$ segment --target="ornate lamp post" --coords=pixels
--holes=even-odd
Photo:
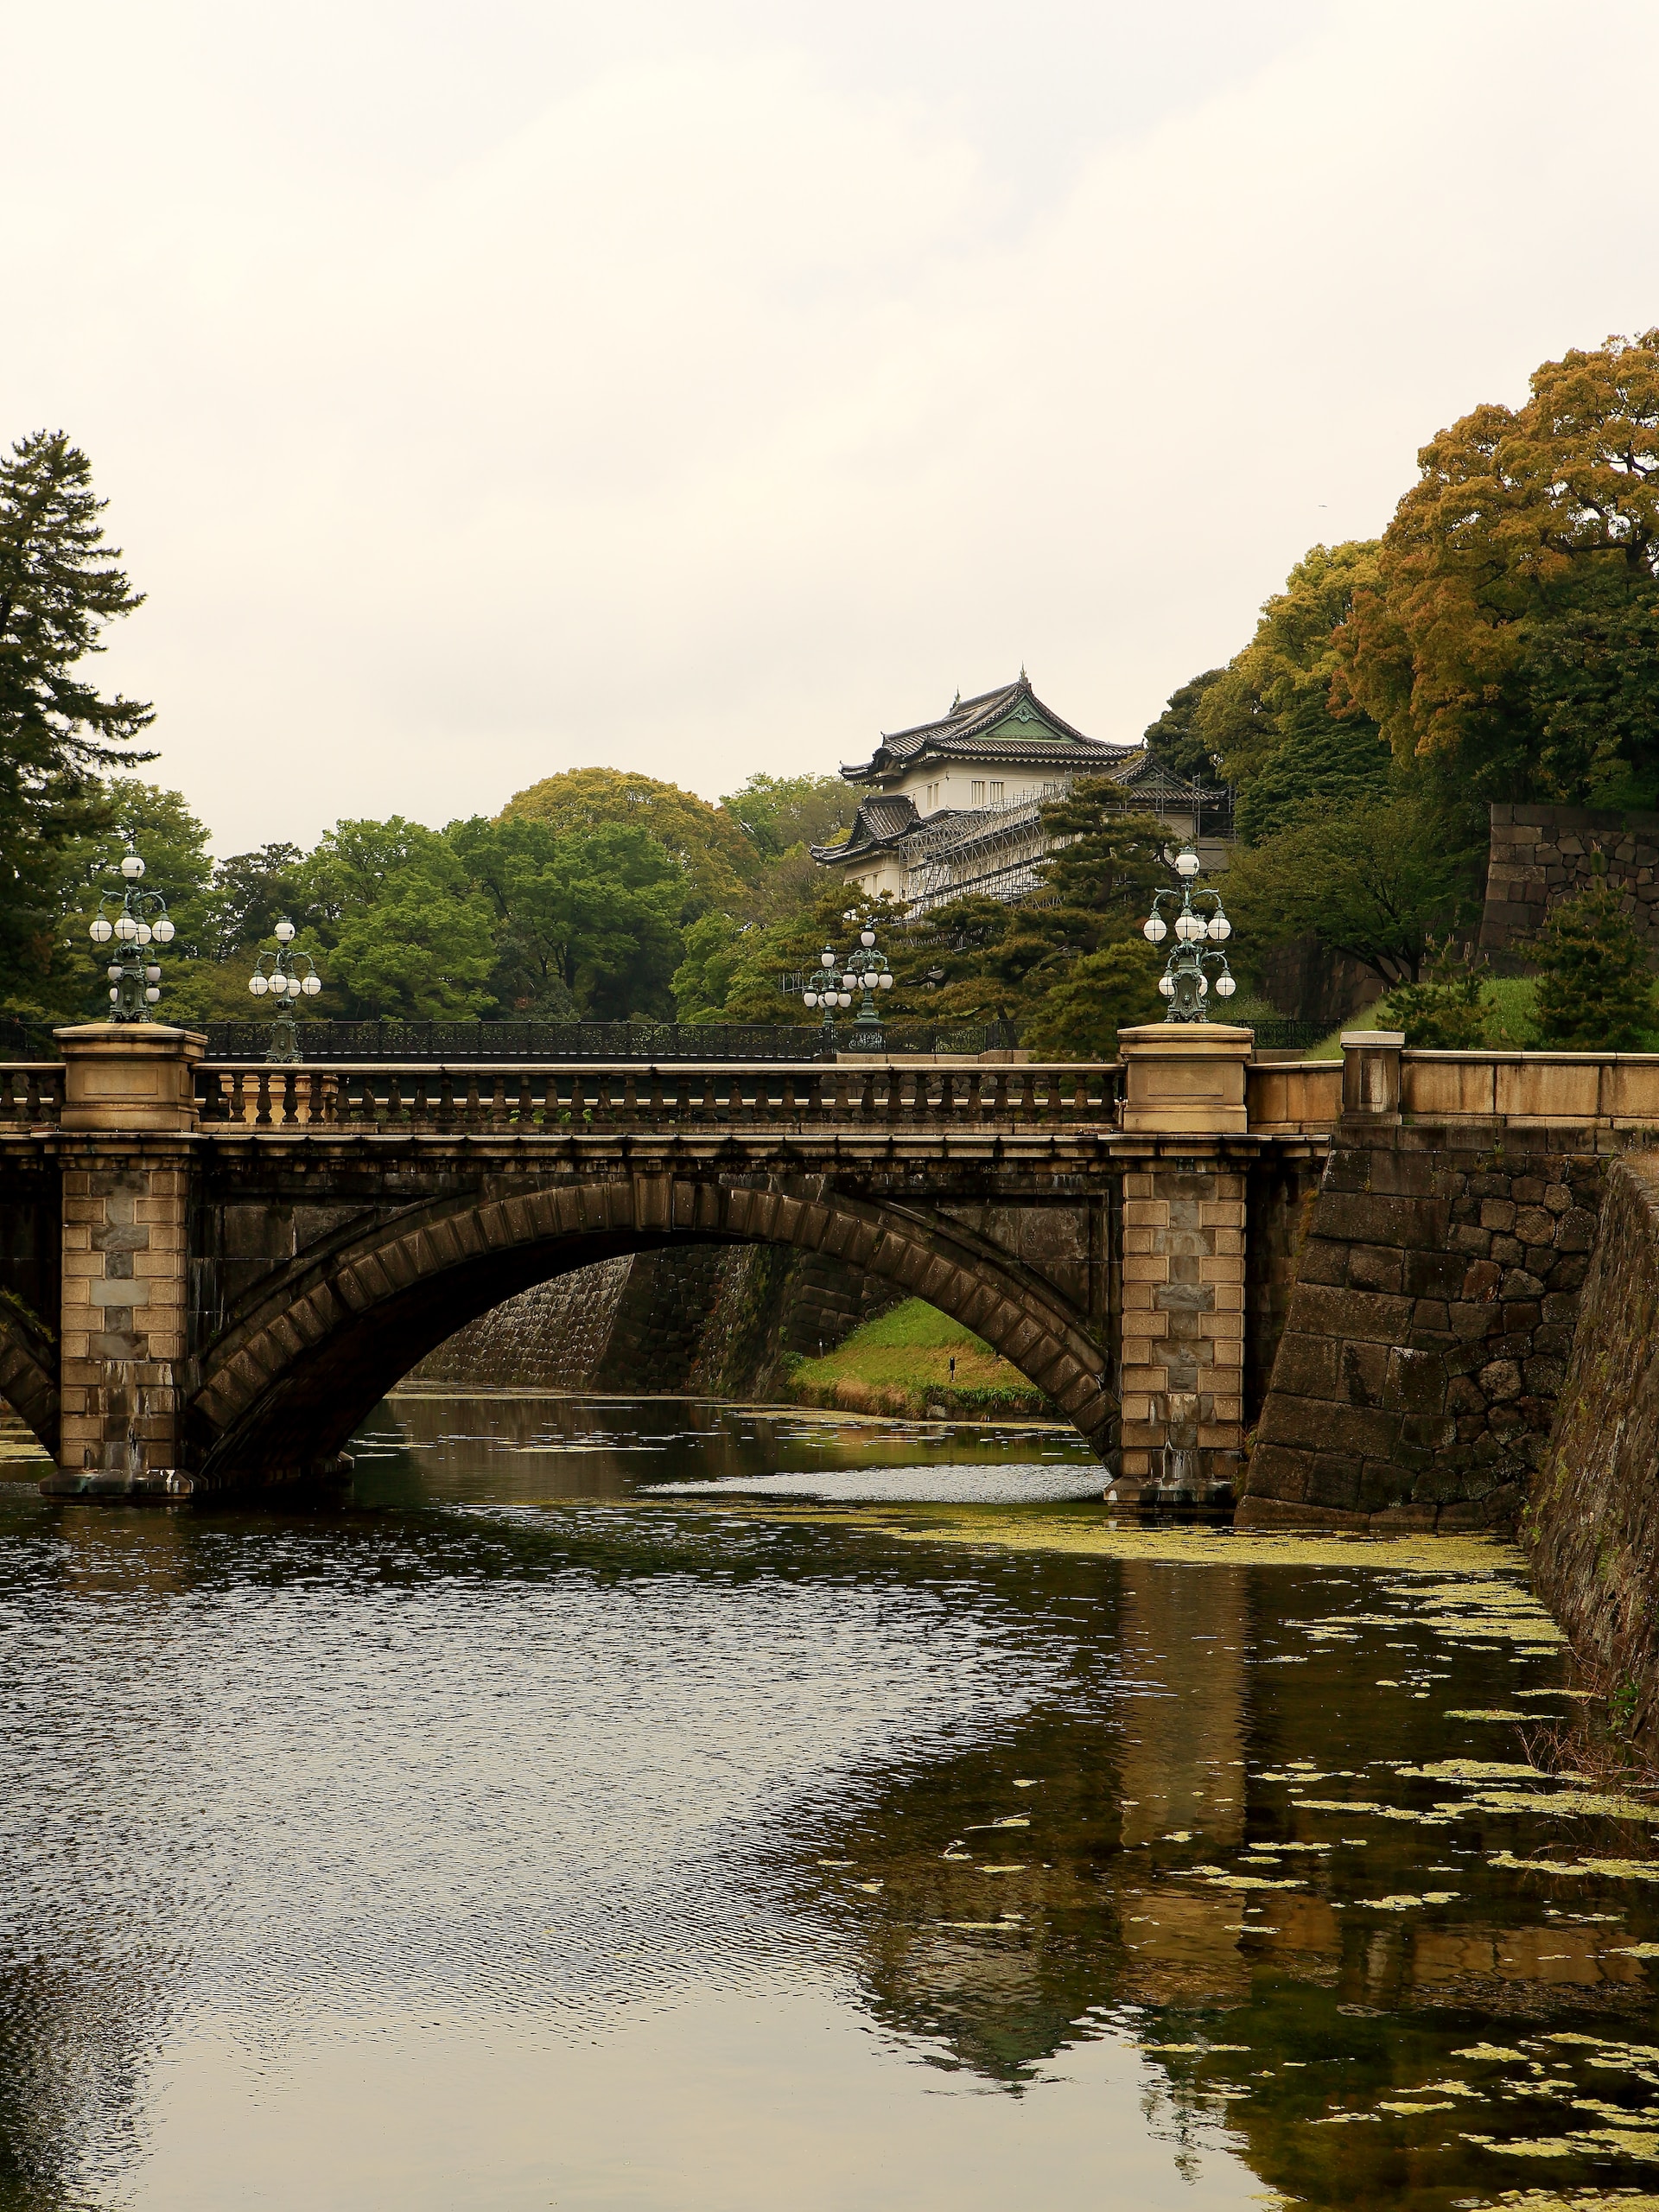
[[[259,954],[248,988],[256,999],[270,995],[276,1000],[266,1060],[274,1063],[296,1063],[302,1059],[292,1008],[299,997],[320,995],[323,981],[309,955],[294,950],[295,925],[284,918],[276,925],[276,950]]]
[[[842,990],[836,975],[840,964],[833,947],[827,944],[819,957],[821,976],[809,982],[802,994],[803,1003],[809,1008],[823,1007],[823,1049],[833,1058],[836,1044],[835,1009],[851,1006],[850,977],[848,989]]]
[[[1182,902],[1173,921],[1174,944],[1158,987],[1169,1003],[1166,1019],[1172,1022],[1201,1022],[1210,1018],[1205,1003],[1211,988],[1206,964],[1219,968],[1214,980],[1217,995],[1225,1001],[1237,988],[1224,951],[1208,949],[1207,941],[1223,942],[1231,935],[1231,925],[1224,912],[1219,893],[1210,887],[1193,888],[1201,861],[1190,844],[1177,855],[1174,865],[1181,879],[1180,891],[1161,890],[1154,894],[1151,913],[1143,926],[1143,935],[1155,947],[1171,933],[1160,909],[1165,900]],[[1208,914],[1196,910],[1194,899],[1212,902]]]
[[[119,908],[112,919],[105,909],[114,907],[115,893],[100,893],[98,914],[90,925],[89,935],[95,947],[111,947],[107,971],[112,1022],[144,1022],[153,1018],[149,1011],[160,1001],[161,967],[148,954],[151,944],[166,946],[176,934],[162,893],[139,888],[146,863],[130,849],[120,863],[124,880]]]
[[[893,979],[887,960],[876,948],[874,926],[867,919],[861,925],[842,978],[843,991],[842,1004],[849,1003],[851,991],[861,986],[861,997],[858,1017],[849,1040],[852,1052],[881,1052],[885,1048],[885,1040],[874,994],[893,988]]]

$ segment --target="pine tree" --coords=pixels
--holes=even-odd
[[[1476,959],[1470,949],[1459,951],[1450,934],[1435,951],[1430,940],[1431,954],[1417,982],[1397,987],[1388,995],[1387,1010],[1390,1021],[1405,1033],[1408,1047],[1417,1049],[1465,1050],[1478,1049],[1488,1042],[1482,994],[1486,962]]]
[[[107,808],[99,776],[103,768],[154,758],[126,748],[154,717],[151,706],[117,696],[107,699],[79,672],[85,658],[99,651],[103,626],[143,603],[118,565],[120,549],[106,546],[87,458],[60,432],[40,432],[22,440],[0,463],[0,1006],[26,1014],[60,1010],[73,1003],[85,976],[53,971],[53,940],[64,849],[98,828]]]
[[[1573,1050],[1609,1051],[1641,1049],[1654,1016],[1653,982],[1640,940],[1615,891],[1603,880],[1554,908],[1533,944],[1533,956],[1541,970],[1537,996],[1540,1043]]]

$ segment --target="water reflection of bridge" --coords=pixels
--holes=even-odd
[[[1398,2155],[1376,2132],[1307,2127],[1357,2095],[1399,2094],[1457,2067],[1451,2046],[1599,2018],[1646,2022],[1649,1991],[1638,1960],[1610,1948],[1600,1927],[1468,1883],[1444,1917],[1364,1910],[1359,1897],[1421,1887],[1451,1843],[1405,1816],[1357,1839],[1344,1872],[1328,1857],[1258,1861],[1266,1881],[1300,1879],[1294,1889],[1213,1887],[1200,1872],[1253,1863],[1240,1846],[1283,1844],[1308,1829],[1268,1783],[1293,1759],[1314,1787],[1369,1794],[1356,1776],[1377,1758],[1406,1767],[1440,1749],[1439,1710],[1397,1699],[1386,1722],[1370,1681],[1383,1646],[1359,1641],[1357,1662],[1310,1664],[1298,1630],[1326,1615],[1332,1591],[1316,1574],[1120,1561],[1090,1565],[1051,1555],[1033,1567],[1022,1601],[1055,1624],[1074,1605],[1116,1615],[1065,1689],[1003,1740],[892,1778],[876,1808],[827,1843],[855,1868],[817,1881],[882,1880],[878,1898],[846,1892],[857,1914],[866,1998],[880,2018],[957,2064],[1014,2090],[1073,2044],[1116,2031],[1166,2054],[1162,2127],[1179,2141],[1225,2123],[1263,2180],[1310,2202],[1396,2201]],[[1508,1688],[1509,1654],[1465,1659],[1461,1693],[1475,1702]],[[1012,1813],[1030,1817],[1029,1830],[995,1827]]]

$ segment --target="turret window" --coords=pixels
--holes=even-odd
[[[1004,802],[1004,783],[1001,780],[992,780],[988,785],[989,804],[993,806],[1001,806]]]
[[[986,785],[983,779],[975,779],[970,782],[970,804],[975,807],[982,807],[985,804]]]

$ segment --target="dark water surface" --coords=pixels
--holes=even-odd
[[[650,2209],[650,2212],[1306,2205],[1446,2207],[1610,2200],[1659,2174],[1659,1808],[1613,1785],[1544,1778],[1528,1751],[1574,1709],[1560,1644],[1503,1550],[1110,1533],[1101,1503],[901,1509],[648,1495],[664,1482],[977,1465],[993,1489],[1083,1463],[1056,1431],[976,1440],[648,1402],[397,1398],[369,1424],[354,1503],[338,1510],[145,1512],[45,1505],[13,1459],[0,1488],[0,2207]]]

